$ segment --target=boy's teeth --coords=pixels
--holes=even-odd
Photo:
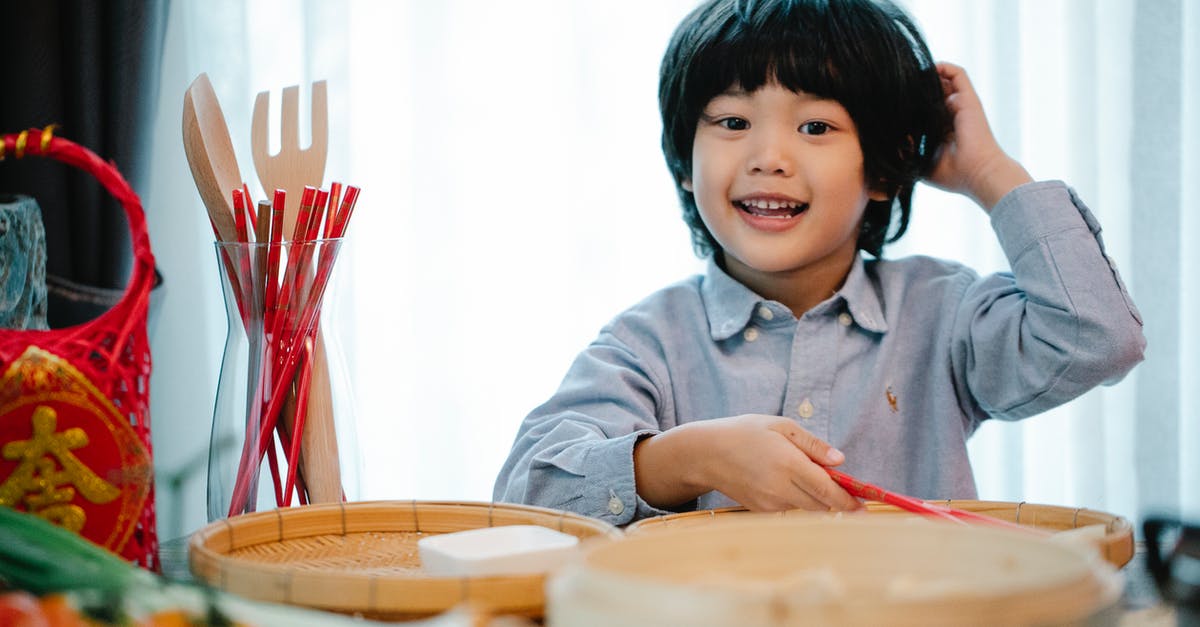
[[[749,199],[736,202],[744,210],[753,214],[765,217],[790,217],[798,214],[807,208],[806,204],[786,200],[764,199]]]
[[[763,209],[794,209],[797,205],[795,202],[774,200],[750,199],[741,202],[748,207],[753,207]]]

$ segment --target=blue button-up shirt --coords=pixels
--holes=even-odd
[[[845,453],[844,472],[892,490],[924,498],[976,498],[976,491],[965,442],[985,418],[1016,420],[1037,414],[1074,398],[1097,385],[1116,382],[1141,360],[1145,344],[1140,318],[1103,246],[1097,221],[1072,190],[1058,181],[1024,185],[1010,193],[991,211],[991,222],[1013,272],[982,276],[958,263],[920,256],[894,260],[856,260],[839,291],[797,319],[784,304],[763,299],[709,261],[706,273],[665,288],[616,317],[575,360],[556,394],[526,417],[495,485],[494,498],[574,511],[620,525],[663,512],[637,496],[632,451],[637,440],[688,422],[746,414],[784,415]],[[735,504],[720,492],[709,492],[687,507],[711,508]]]

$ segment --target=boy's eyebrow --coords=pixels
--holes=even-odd
[[[750,96],[751,93],[740,87],[732,87],[717,94],[713,97],[727,97],[742,98]]]
[[[751,96],[753,92],[747,90],[740,86],[733,86],[714,96],[714,98],[719,97],[745,98]],[[803,90],[792,92],[803,99],[815,102],[826,100],[834,100],[833,98],[821,97]]]

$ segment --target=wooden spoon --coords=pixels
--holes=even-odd
[[[224,116],[216,95],[206,74],[200,73],[185,92],[182,121],[182,133],[185,152],[193,178],[206,209],[217,240],[223,242],[239,242],[232,199],[232,192],[244,186]],[[253,279],[250,268],[239,268],[226,253],[221,260],[232,287],[239,300],[239,308],[249,307]]]
[[[233,189],[242,188],[242,180],[226,122],[217,97],[206,74],[201,72],[185,93],[182,124],[184,148],[192,174],[219,240],[229,242],[238,241],[231,198]]]

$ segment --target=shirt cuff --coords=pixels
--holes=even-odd
[[[652,506],[637,495],[633,459],[633,450],[636,443],[643,437],[655,435],[657,431],[643,430],[623,436],[598,442],[590,449],[588,456],[590,464],[599,464],[601,472],[589,473],[585,483],[582,512],[616,526],[622,526],[643,518],[672,513]]]
[[[1097,220],[1066,184],[1061,181],[1041,181],[1019,186],[1005,195],[993,209],[990,215],[992,226],[1010,263],[1014,265],[1022,253],[1037,242],[1055,233],[1075,228],[1085,227],[1095,236],[1099,235],[1100,228]]]

